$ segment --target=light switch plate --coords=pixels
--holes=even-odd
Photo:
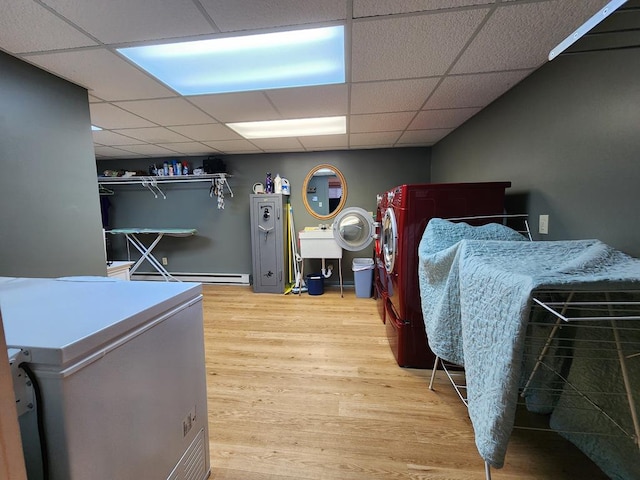
[[[540,215],[539,218],[539,233],[542,234],[548,234],[549,226],[549,215]]]

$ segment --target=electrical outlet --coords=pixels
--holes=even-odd
[[[549,232],[549,215],[540,215],[539,218],[539,233],[542,234],[548,234]]]
[[[167,257],[162,257],[162,265],[166,266],[167,264],[168,266],[168,261]]]

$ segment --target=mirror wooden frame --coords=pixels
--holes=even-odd
[[[347,183],[345,178],[341,171],[334,166],[329,164],[320,164],[311,169],[305,178],[302,188],[302,196],[303,202],[308,213],[314,217],[321,220],[327,220],[335,217],[344,207],[346,203],[347,193]],[[318,214],[312,207],[309,202],[307,197],[308,191],[308,186],[315,173],[323,169],[329,169],[333,171],[340,180],[342,187],[342,195],[340,201],[335,209],[327,215]]]

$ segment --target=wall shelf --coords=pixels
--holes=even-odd
[[[157,199],[159,194],[163,199],[167,198],[165,194],[159,185],[177,183],[210,183],[209,196],[218,198],[218,208],[224,208],[224,188],[228,190],[230,197],[234,196],[227,180],[228,176],[226,173],[212,173],[214,174],[191,175],[165,176],[145,176],[113,177],[98,177],[99,194],[113,194],[109,187],[117,185],[140,185],[150,190]]]

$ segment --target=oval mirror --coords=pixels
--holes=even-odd
[[[342,173],[334,166],[327,164],[322,164],[313,168],[308,174],[303,182],[302,193],[303,202],[308,212],[316,218],[324,220],[332,218],[339,213],[345,204],[347,195],[347,186],[346,181]]]

